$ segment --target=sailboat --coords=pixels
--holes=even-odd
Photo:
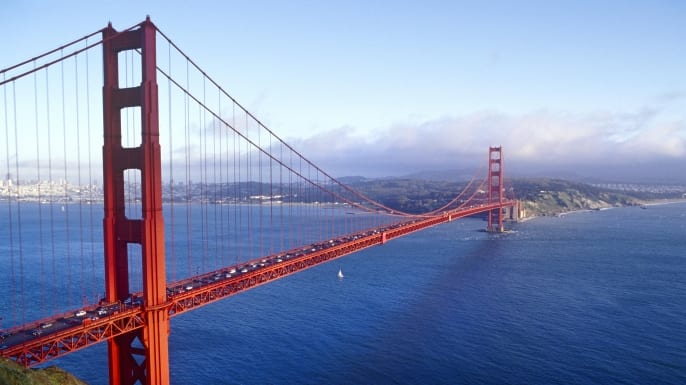
[[[339,279],[345,278],[344,277],[344,276],[341,269],[339,269],[339,271],[337,275]]]

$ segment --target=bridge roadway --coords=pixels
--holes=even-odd
[[[372,229],[253,260],[223,269],[169,284],[167,288],[167,301],[166,306],[171,317],[300,271],[372,246],[383,244],[390,240],[421,230],[457,219],[499,208],[516,206],[516,201],[508,200],[501,203],[486,204],[449,211],[436,216],[415,219],[386,226]],[[122,303],[94,305],[2,332],[0,344],[0,356],[9,358],[27,367],[33,366],[145,326],[145,308],[142,303],[142,293],[136,293]]]

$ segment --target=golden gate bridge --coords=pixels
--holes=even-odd
[[[431,227],[476,214],[487,214],[487,231],[503,232],[503,221],[518,218],[519,205],[504,184],[502,148],[489,147],[486,176],[473,178],[455,198],[429,213],[406,213],[377,202],[331,176],[285,142],[233,98],[148,19],[121,32],[110,26],[1,71],[0,90],[3,134],[0,142],[6,174],[0,185],[1,243],[4,280],[3,324],[0,355],[28,367],[107,341],[110,384],[169,384],[168,336],[172,317],[331,260]]]

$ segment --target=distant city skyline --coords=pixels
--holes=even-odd
[[[0,44],[13,49],[2,52],[1,69],[105,26],[109,20],[120,30],[143,20],[146,15],[244,106],[305,156],[335,176],[358,175],[374,177],[440,170],[476,169],[482,165],[489,145],[503,145],[507,169],[514,176],[574,176],[599,180],[686,182],[682,169],[686,158],[686,31],[686,3],[678,1],[578,1],[400,2],[206,2],[182,3],[156,1],[104,3],[96,6],[84,1],[49,2],[11,0],[2,6]]]

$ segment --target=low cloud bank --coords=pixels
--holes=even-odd
[[[647,107],[633,113],[614,113],[601,111],[583,114],[542,110],[518,116],[486,111],[458,117],[446,117],[417,124],[396,124],[372,139],[351,127],[342,127],[304,139],[291,141],[303,154],[334,175],[360,175],[372,177],[407,174],[426,170],[479,168],[486,165],[488,146],[503,146],[506,167],[515,175],[524,176],[571,174],[584,178],[613,179],[639,182],[657,178],[686,181],[686,173],[682,170],[686,162],[686,122],[683,117],[670,115],[663,108]]]

